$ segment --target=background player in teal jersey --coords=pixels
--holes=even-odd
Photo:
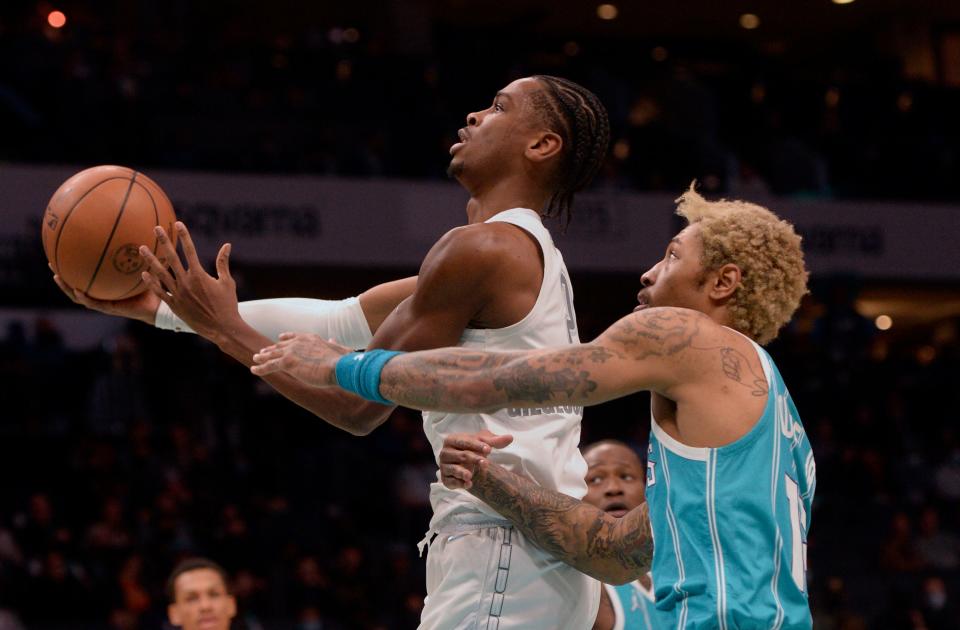
[[[793,315],[806,288],[807,277],[799,238],[792,226],[761,206],[737,201],[708,202],[691,190],[679,199],[678,213],[690,222],[668,245],[663,259],[643,275],[636,312],[618,321],[591,343],[559,349],[495,353],[450,349],[399,355],[384,363],[382,351],[340,358],[347,350],[310,335],[289,334],[254,357],[256,374],[284,371],[313,386],[337,385],[339,376],[362,375],[349,381],[354,390],[411,407],[455,411],[496,409],[504,406],[591,405],[641,390],[651,390],[652,412],[646,502],[620,519],[490,464],[485,455],[510,443],[511,437],[486,433],[449,435],[439,458],[442,480],[450,487],[464,487],[513,522],[519,530],[557,557],[604,582],[620,584],[635,580],[652,568],[657,608],[670,616],[676,628],[810,628],[811,620],[806,590],[805,553],[816,474],[812,453],[800,419],[773,361],[762,348]]]
[[[644,502],[644,489],[646,481],[645,467],[637,453],[625,443],[615,440],[602,440],[581,448],[588,467],[586,479],[588,489],[584,501],[617,518],[624,516]],[[647,574],[630,583],[616,586],[604,583],[598,614],[592,630],[663,630],[672,627],[670,617],[655,609],[651,575]]]

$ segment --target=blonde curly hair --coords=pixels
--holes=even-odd
[[[764,345],[772,341],[798,308],[802,296],[807,293],[808,273],[805,266],[800,237],[789,222],[781,219],[768,209],[748,202],[732,200],[708,201],[695,191],[695,182],[676,202],[678,206],[676,212],[691,224],[700,224],[703,249],[702,265],[711,271],[731,262],[741,269],[741,283],[730,302],[731,326]]]

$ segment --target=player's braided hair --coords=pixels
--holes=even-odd
[[[543,210],[545,216],[560,218],[562,227],[566,227],[572,215],[572,202],[574,194],[587,186],[600,169],[606,156],[610,132],[608,116],[605,108],[595,94],[577,83],[562,78],[546,75],[533,76],[544,85],[545,89],[533,95],[534,108],[544,117],[546,123],[562,137],[564,146],[561,162],[554,176],[554,191]]]

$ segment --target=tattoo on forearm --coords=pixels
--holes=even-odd
[[[493,378],[493,385],[496,390],[503,391],[508,401],[530,401],[540,403],[552,400],[556,393],[565,394],[569,400],[577,394],[585,395],[597,389],[597,383],[589,378],[589,371],[576,371],[566,368],[551,371],[542,366],[535,367],[526,362],[511,369],[504,375]]]
[[[649,571],[652,559],[653,545],[646,503],[621,518],[615,518],[594,507],[562,494],[543,488],[532,481],[496,465],[490,465],[489,469],[475,477],[471,492],[511,521],[529,538],[552,555],[583,572],[604,581],[623,582],[635,579]]]
[[[381,376],[381,394],[397,403],[417,408],[460,411],[496,409],[511,405],[570,404],[594,404],[610,396],[610,388],[601,388],[600,367],[611,361],[642,361],[655,357],[671,357],[690,350],[719,353],[720,368],[727,378],[749,388],[754,396],[766,395],[766,378],[743,354],[731,347],[705,347],[700,339],[701,327],[709,318],[705,315],[684,309],[665,309],[639,312],[624,318],[609,330],[598,343],[575,346],[529,355],[525,353],[486,353],[463,349],[435,350],[426,355],[409,355],[392,361]]]
[[[423,408],[458,409],[465,404],[465,395],[458,385],[469,388],[469,407],[493,408],[510,404],[555,402],[560,403],[587,401],[598,385],[590,369],[613,358],[624,358],[622,354],[598,346],[584,345],[571,347],[530,358],[524,358],[508,353],[481,354],[463,350],[436,351],[431,353],[432,358],[424,359],[414,355],[402,357],[388,365],[381,378],[381,393],[392,400],[411,406]]]

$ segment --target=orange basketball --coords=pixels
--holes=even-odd
[[[48,261],[66,284],[96,299],[117,300],[134,296],[146,290],[140,274],[146,266],[138,251],[139,246],[146,245],[156,254],[158,243],[153,227],[163,226],[175,246],[177,238],[172,228],[176,219],[171,202],[158,185],[143,174],[122,166],[103,165],[84,170],[67,179],[53,195],[45,211],[42,228],[42,242]]]

